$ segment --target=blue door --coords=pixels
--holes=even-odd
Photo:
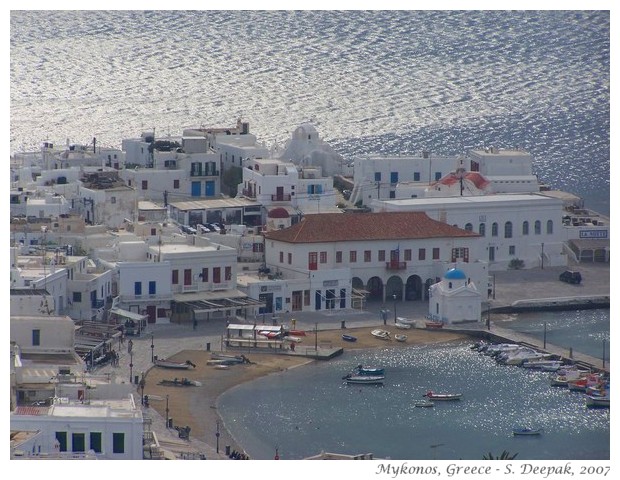
[[[199,197],[201,193],[201,182],[199,181],[193,181],[191,184],[191,196],[194,197]]]
[[[214,196],[215,194],[215,182],[213,181],[206,181],[205,184],[205,196],[209,197],[210,196]]]

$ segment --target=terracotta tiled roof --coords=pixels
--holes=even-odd
[[[479,235],[432,219],[422,212],[387,212],[383,213],[332,213],[306,215],[301,222],[285,229],[272,231],[265,234],[265,238],[290,243],[312,243],[329,242],[410,239],[419,239],[445,237],[473,237]]]
[[[14,413],[17,415],[44,415],[48,413],[49,407],[26,406],[17,406]]]

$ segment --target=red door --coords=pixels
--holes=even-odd
[[[156,306],[147,306],[146,310],[148,317],[148,323],[155,323],[156,321]]]

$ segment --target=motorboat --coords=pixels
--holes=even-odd
[[[523,347],[514,351],[506,352],[497,357],[496,358],[498,362],[508,365],[520,365],[527,360],[540,360],[544,358],[546,354],[541,353],[527,347]]]
[[[398,329],[407,330],[412,328],[412,326],[411,324],[403,323],[396,322],[395,327]]]
[[[560,360],[534,359],[528,359],[523,362],[521,366],[524,368],[533,369],[543,369],[547,371],[557,371],[564,363]]]
[[[170,361],[163,359],[158,359],[154,361],[155,366],[164,368],[175,369],[189,369],[197,366],[187,359],[185,362],[178,362]]]
[[[177,377],[172,380],[168,379],[162,379],[159,383],[159,385],[168,386],[202,386],[202,383],[198,381],[185,378],[178,379]]]
[[[394,340],[401,342],[405,342],[407,339],[407,335],[401,334],[395,334],[394,338],[396,339]]]
[[[518,428],[513,428],[512,433],[516,436],[526,436],[539,435],[542,433],[542,429],[538,428],[537,429],[516,427]]]
[[[427,393],[422,396],[425,396],[428,400],[441,401],[451,401],[458,400],[462,397],[462,393],[452,394],[438,394],[432,391],[428,391]]]
[[[357,341],[357,337],[350,335],[346,334],[342,334],[342,338],[344,341],[351,342],[355,342]]]
[[[385,378],[383,375],[359,375],[349,374],[342,378],[349,384],[382,384]]]
[[[397,324],[414,326],[415,324],[415,320],[406,318],[407,317],[396,317],[396,322]]]
[[[378,329],[376,329],[371,331],[371,335],[375,336],[374,337],[386,340],[390,340],[390,332],[386,330]]]
[[[302,340],[302,338],[297,336],[287,335],[286,334],[283,338],[284,340],[289,341],[295,343],[300,343]]]
[[[375,376],[384,375],[384,368],[380,367],[365,367],[360,364],[350,374],[357,375],[366,375]]]
[[[586,406],[589,408],[610,408],[610,395],[603,396],[597,395],[589,395],[585,394],[586,402]]]
[[[414,406],[417,407],[426,407],[426,408],[435,406],[434,405],[434,402],[433,402],[429,400],[425,400],[421,401],[418,401],[414,403]]]

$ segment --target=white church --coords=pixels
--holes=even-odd
[[[435,321],[439,321],[447,325],[468,322],[476,322],[480,321],[481,315],[481,295],[475,285],[467,276],[464,271],[456,268],[452,268],[446,272],[443,278],[440,282],[434,284],[429,287],[429,318]]]

